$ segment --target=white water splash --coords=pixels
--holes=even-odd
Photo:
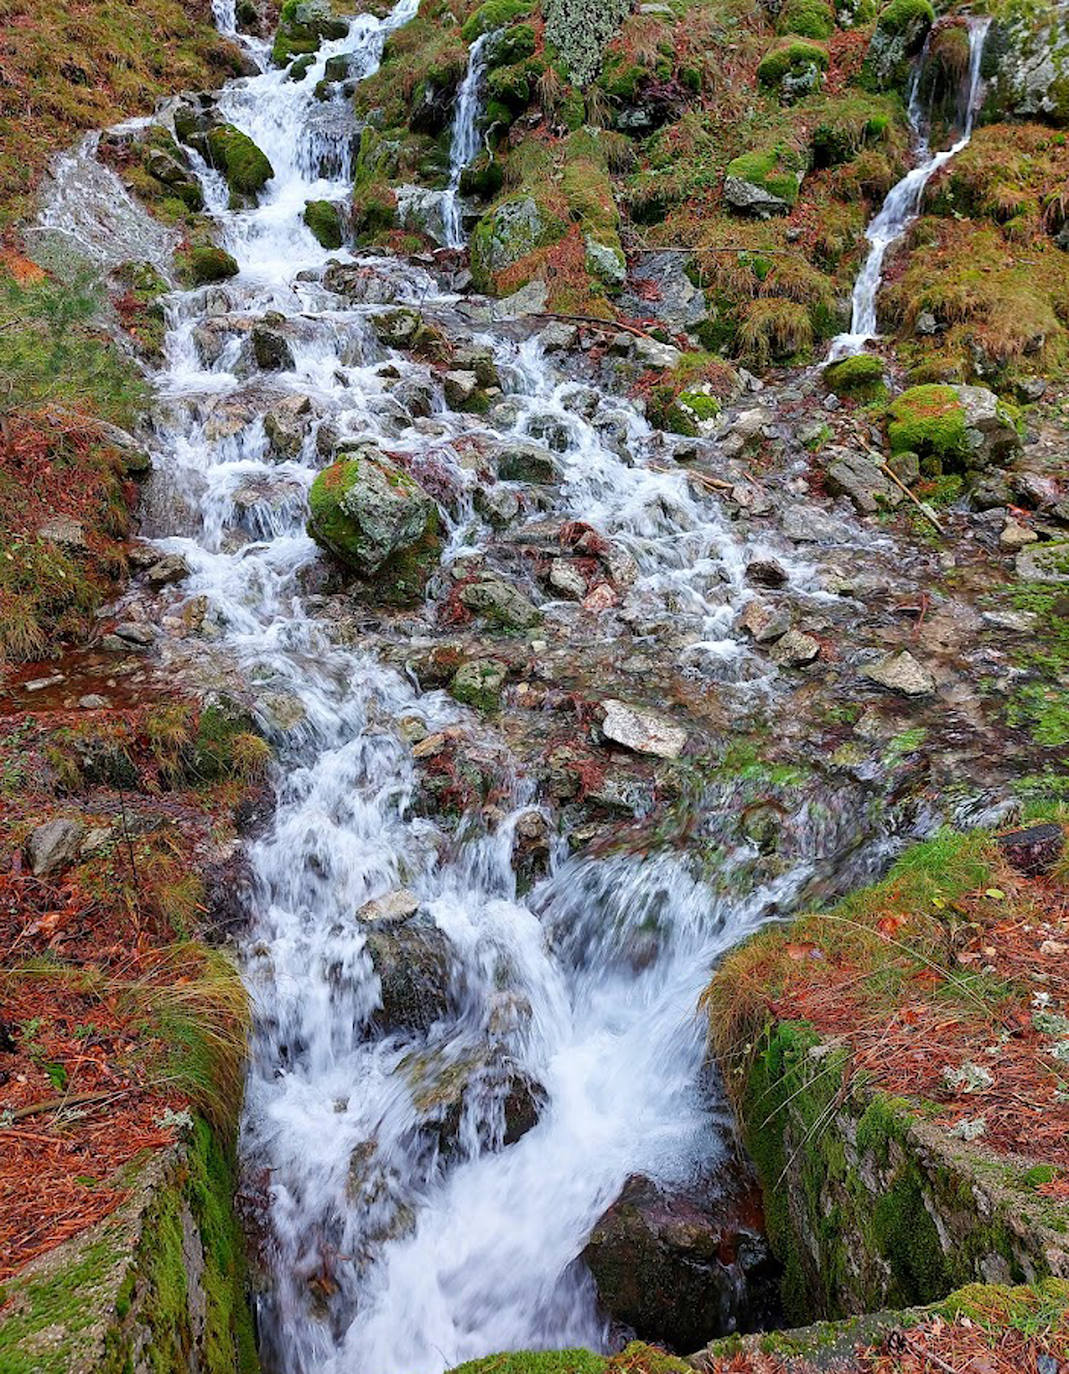
[[[983,48],[991,19],[968,17],[967,22],[970,57],[960,136],[949,148],[932,154],[928,147],[924,115],[919,104],[919,89],[924,66],[923,55],[914,72],[910,88],[909,117],[918,139],[917,150],[918,164],[890,190],[879,212],[867,228],[865,236],[872,246],[853,289],[850,332],[835,337],[830,347],[827,363],[861,353],[866,343],[877,336],[877,296],[882,280],[883,263],[888,249],[901,238],[909,226],[918,216],[925,188],[933,176],[963,150],[971,140],[976,112],[980,104]]]

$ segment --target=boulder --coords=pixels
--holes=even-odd
[[[1062,6],[1020,7],[1008,9],[989,37],[988,43],[999,55],[988,84],[984,112],[989,118],[1041,119],[1060,126],[1069,125],[1069,91],[1066,84],[1065,46],[1069,33],[1069,20]]]
[[[667,759],[678,758],[687,743],[686,731],[652,710],[631,705],[615,699],[606,699],[601,704],[605,712],[601,728],[605,738],[634,752]]]
[[[370,445],[332,464],[316,477],[309,494],[309,534],[321,545],[365,578],[385,572],[405,583],[408,592],[421,589],[439,550],[437,506],[411,476],[397,467],[379,450]]]
[[[597,1222],[582,1255],[595,1281],[601,1305],[614,1321],[681,1352],[695,1350],[714,1337],[771,1326],[777,1309],[778,1268],[761,1233],[761,1210],[758,1190],[752,1181],[740,1179],[734,1188],[723,1188],[707,1178],[684,1191],[663,1188],[647,1177],[637,1174],[628,1179],[619,1197]]]
[[[897,90],[904,93],[911,71],[913,58],[920,52],[935,17],[930,0],[893,0],[881,10],[870,43],[863,71],[863,82],[871,89],[880,91]]]
[[[171,553],[164,556],[150,566],[146,573],[146,579],[151,587],[160,588],[182,581],[190,575],[191,570],[184,556],[178,553]]]
[[[408,1031],[426,1031],[452,1009],[450,948],[448,939],[433,922],[413,916],[406,921],[370,924],[365,947],[380,982],[380,1007],[375,1018],[385,1032]]]
[[[753,559],[745,569],[746,580],[753,585],[761,586],[774,589],[784,586],[788,580],[788,574],[778,560],[771,558]]]
[[[542,244],[547,234],[547,226],[533,196],[520,195],[505,201],[481,218],[471,238],[471,268],[476,286],[481,290],[491,285],[493,276],[516,263]]]
[[[450,370],[443,375],[443,388],[446,402],[452,409],[462,410],[469,406],[476,397],[479,389],[478,379],[475,371],[457,370]]]
[[[77,859],[85,833],[85,825],[81,822],[68,819],[54,819],[39,826],[31,832],[26,843],[26,858],[34,877],[46,877],[55,872],[69,867]]]
[[[550,451],[542,445],[530,440],[511,438],[497,449],[497,473],[500,480],[539,484],[551,484],[560,480],[560,472],[556,461]]]
[[[405,349],[411,347],[421,327],[421,317],[416,311],[406,307],[399,307],[370,317],[371,328],[379,342],[390,348]]]
[[[1069,583],[1069,542],[1032,544],[1020,551],[1016,557],[1015,567],[1018,575],[1024,580],[1050,584]]]
[[[276,324],[272,315],[254,326],[250,334],[252,353],[257,367],[264,371],[292,371],[295,365],[293,353],[286,335]]]
[[[819,641],[812,636],[796,629],[790,629],[779,638],[770,651],[770,657],[779,665],[789,667],[801,667],[812,663],[819,657],[821,648]]]
[[[439,1151],[449,1157],[463,1148],[464,1115],[473,1106],[478,1127],[478,1145],[483,1150],[494,1150],[514,1144],[536,1125],[545,1100],[545,1089],[499,1046],[489,1045],[464,1052],[452,1060],[441,1053],[413,1056],[402,1064],[409,1081],[414,1106],[424,1130],[434,1134]]]
[[[832,496],[846,495],[860,515],[874,515],[879,509],[897,506],[904,498],[899,488],[885,476],[871,459],[855,450],[831,447],[820,453],[825,466],[826,488]]]
[[[903,651],[889,654],[877,662],[862,669],[863,676],[879,686],[908,697],[919,697],[933,694],[936,688],[936,681],[933,674],[919,663],[909,652]]]

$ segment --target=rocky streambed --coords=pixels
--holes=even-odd
[[[1042,391],[1023,417],[982,386],[914,386],[891,403],[887,435],[865,403],[894,362],[754,375],[739,367],[674,398],[668,430],[652,382],[683,364],[682,351],[639,328],[548,316],[536,290],[495,301],[474,293],[462,252],[360,253],[339,248],[355,132],[320,96],[374,71],[386,33],[413,16],[405,2],[383,19],[319,20],[299,81],[251,42],[248,77],[104,140],[67,166],[67,191],[146,169],[144,194],[204,206],[203,238],[178,250],[186,285],[162,295],[139,575],[109,622],[87,673],[136,674],[202,694],[222,713],[250,721],[276,752],[274,812],[257,816],[232,886],[246,914],[240,957],[254,1012],[241,1156],[258,1211],[255,1309],[266,1369],[438,1371],[502,1348],[619,1347],[631,1333],[691,1352],[715,1336],[777,1323],[782,1262],[769,1250],[758,1181],[734,1142],[729,1106],[707,1056],[696,1003],[721,956],[765,922],[823,904],[880,876],[902,848],[947,823],[963,829],[1009,823],[1059,766],[1035,642],[1067,571],[1059,393]],[[683,316],[694,289],[675,258],[646,264]],[[72,225],[62,177],[46,218],[50,230],[86,241],[86,202]],[[951,503],[926,512],[911,495],[945,469],[959,477]]]

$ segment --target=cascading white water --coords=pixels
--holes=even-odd
[[[255,1017],[242,1147],[251,1176],[266,1178],[272,1290],[260,1316],[266,1367],[281,1374],[430,1374],[493,1349],[604,1344],[607,1335],[579,1257],[594,1221],[633,1172],[676,1183],[716,1158],[719,1146],[697,1084],[703,1044],[695,1001],[716,956],[797,894],[825,856],[854,848],[873,822],[860,805],[797,818],[804,856],[770,886],[730,897],[672,851],[598,859],[558,853],[549,876],[521,900],[512,859],[516,825],[540,805],[532,783],[516,774],[503,739],[440,693],[419,694],[406,677],[332,635],[304,591],[318,552],[304,530],[304,496],[322,462],[317,429],[381,440],[395,454],[435,453],[461,494],[472,487],[457,442],[489,431],[481,418],[449,411],[436,372],[378,344],[367,318],[389,298],[450,310],[421,269],[388,258],[359,260],[380,290],[373,305],[352,305],[319,282],[326,255],[301,221],[306,200],[345,196],[345,176],[321,172],[336,150],[312,91],[328,57],[345,51],[364,75],[374,70],[386,33],[415,14],[418,0],[402,0],[385,22],[360,16],[346,39],[324,45],[303,84],[270,70],[224,89],[219,111],[263,147],[276,171],[256,209],[231,212],[217,174],[201,169],[207,198],[241,273],[225,284],[173,295],[156,416],[155,534],[165,549],[185,554],[193,576],[175,596],[206,600],[205,623],[277,741],[280,762],[276,816],[249,853],[255,881],[253,922],[244,957]],[[657,459],[657,438],[633,404],[564,380],[533,338],[518,344],[504,331],[476,339],[493,352],[515,407],[515,434],[556,431],[562,475],[557,513],[589,521],[635,563],[629,602],[663,656],[734,691],[767,687],[769,670],[733,634],[748,560],[775,555],[790,569],[796,589],[816,588],[814,571],[769,538],[729,523],[716,501]],[[383,997],[358,909],[402,886],[415,896],[422,921],[445,938],[450,971],[448,1006],[428,1028],[377,1032],[374,1017]],[[410,807],[418,780],[409,738],[462,721],[501,758],[500,821],[470,817],[462,839]],[[417,1100],[422,1084],[477,1064],[448,1153]],[[502,1058],[541,1087],[545,1099],[537,1125],[506,1149]],[[286,316],[293,368],[249,376],[248,323],[270,310]],[[292,395],[307,397],[318,418],[296,453],[271,452],[262,412]],[[464,497],[444,512],[448,561],[484,543],[489,533]],[[430,420],[398,419],[392,387],[416,381],[435,397]],[[737,838],[725,846],[724,872],[754,856]]]
[[[468,68],[457,95],[450,155],[449,183],[443,195],[442,215],[446,247],[461,248],[465,242],[462,220],[462,205],[459,194],[462,175],[475,158],[479,146],[478,129],[480,88],[486,73],[485,48],[497,35],[492,32],[479,36],[472,45],[469,53]]]
[[[890,190],[879,212],[867,228],[866,237],[871,247],[853,290],[850,332],[838,336],[832,341],[827,361],[831,362],[862,352],[866,343],[877,335],[876,305],[886,253],[918,216],[925,188],[932,177],[966,147],[971,140],[975,117],[980,101],[983,48],[991,19],[968,17],[967,22],[970,58],[962,112],[960,137],[948,148],[933,154],[929,151],[925,117],[919,98],[926,49],[913,73],[909,99],[910,126],[916,131],[918,164]]]

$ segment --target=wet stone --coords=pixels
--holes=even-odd
[[[786,608],[773,606],[755,597],[745,606],[739,617],[738,624],[757,644],[767,644],[772,643],[784,635],[790,628],[790,614]]]
[[[792,629],[783,634],[770,650],[770,657],[778,664],[788,667],[802,667],[814,662],[820,655],[821,647],[820,642],[812,636],[799,630]]]
[[[453,1000],[450,993],[451,962],[448,938],[433,923],[412,918],[380,928],[377,924],[367,936],[366,948],[380,983],[381,1007],[375,1018],[385,1031],[425,1031],[450,1012]]]
[[[933,694],[936,688],[936,681],[933,674],[919,663],[907,650],[887,655],[876,663],[862,669],[862,675],[877,685],[907,697],[919,697]]]
[[[601,703],[606,715],[600,728],[607,739],[634,752],[669,759],[678,758],[687,743],[687,732],[650,709],[630,705],[615,699],[606,699]]]
[[[758,559],[750,562],[747,566],[745,572],[747,581],[754,585],[772,588],[778,588],[784,586],[788,580],[788,574],[781,564],[775,559]]]

